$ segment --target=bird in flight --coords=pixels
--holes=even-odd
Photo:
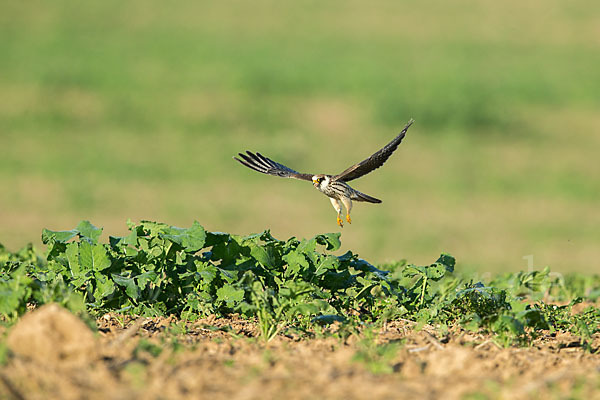
[[[342,203],[346,210],[346,221],[351,224],[350,212],[353,200],[372,203],[382,203],[379,199],[372,197],[350,187],[347,182],[361,177],[382,166],[397,148],[405,136],[407,131],[414,121],[411,119],[400,133],[388,144],[365,160],[350,167],[337,175],[300,173],[257,153],[248,152],[238,154],[240,158],[232,157],[237,161],[249,168],[262,173],[280,177],[311,181],[316,188],[330,198],[332,204],[337,213],[337,224],[343,228],[342,211]]]

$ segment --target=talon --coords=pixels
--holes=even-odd
[[[343,228],[343,221],[338,215],[337,220],[337,224],[341,227]]]
[[[350,225],[352,222],[352,221],[349,214],[346,216],[347,223],[348,222]]]

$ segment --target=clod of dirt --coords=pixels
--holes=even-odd
[[[56,304],[47,304],[23,316],[19,322],[9,332],[6,343],[8,347],[14,354],[40,363],[78,365],[84,364],[95,359],[96,349],[96,341],[92,332],[82,321],[65,309]]]

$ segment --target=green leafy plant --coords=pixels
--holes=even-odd
[[[456,261],[450,254],[443,254],[432,264],[420,266],[399,262],[378,268],[349,251],[336,257],[333,252],[340,248],[339,233],[322,234],[309,239],[278,240],[268,231],[247,236],[218,232],[208,232],[196,221],[187,229],[150,221],[128,222],[130,234],[120,237],[109,236],[107,243],[100,242],[102,230],[83,220],[75,229],[64,231],[43,230],[42,239],[48,248],[44,259],[30,245],[15,254],[0,246],[0,314],[7,320],[14,320],[32,306],[56,301],[83,315],[87,312],[94,316],[110,311],[143,316],[173,315],[184,320],[193,320],[210,315],[225,316],[234,313],[257,320],[261,336],[268,342],[283,330],[292,328],[304,332],[321,332],[320,326],[336,323],[344,325],[347,332],[398,318],[414,320],[418,325],[431,324],[443,328],[457,323],[467,329],[494,332],[501,344],[526,343],[544,331],[569,331],[579,336],[583,345],[600,328],[598,309],[591,307],[578,314],[572,313],[572,307],[578,302],[597,299],[600,294],[600,277],[556,276],[546,270],[501,275],[487,283],[475,282],[455,272]],[[567,305],[549,304],[553,299]]]

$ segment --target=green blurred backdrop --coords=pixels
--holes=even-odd
[[[455,255],[464,267],[488,271],[525,269],[530,254],[536,267],[546,265],[557,271],[600,271],[600,2],[591,0],[475,1],[269,1],[181,2],[143,1],[64,2],[56,1],[1,2],[0,15],[0,242],[13,250],[31,241],[39,245],[41,228],[70,229],[81,219],[88,219],[112,235],[126,232],[126,220],[152,219],[188,227],[195,218],[208,229],[244,234],[270,228],[277,238],[300,237],[338,230],[330,202],[307,183],[271,178],[241,167],[230,158],[244,149],[256,150],[300,171],[336,173],[367,156],[389,141],[410,118],[417,120],[399,149],[383,169],[354,183],[356,188],[384,200],[383,205],[357,204],[353,211],[353,224],[342,229],[343,250],[350,249],[376,263],[405,258],[416,263],[430,263],[443,250]]]

